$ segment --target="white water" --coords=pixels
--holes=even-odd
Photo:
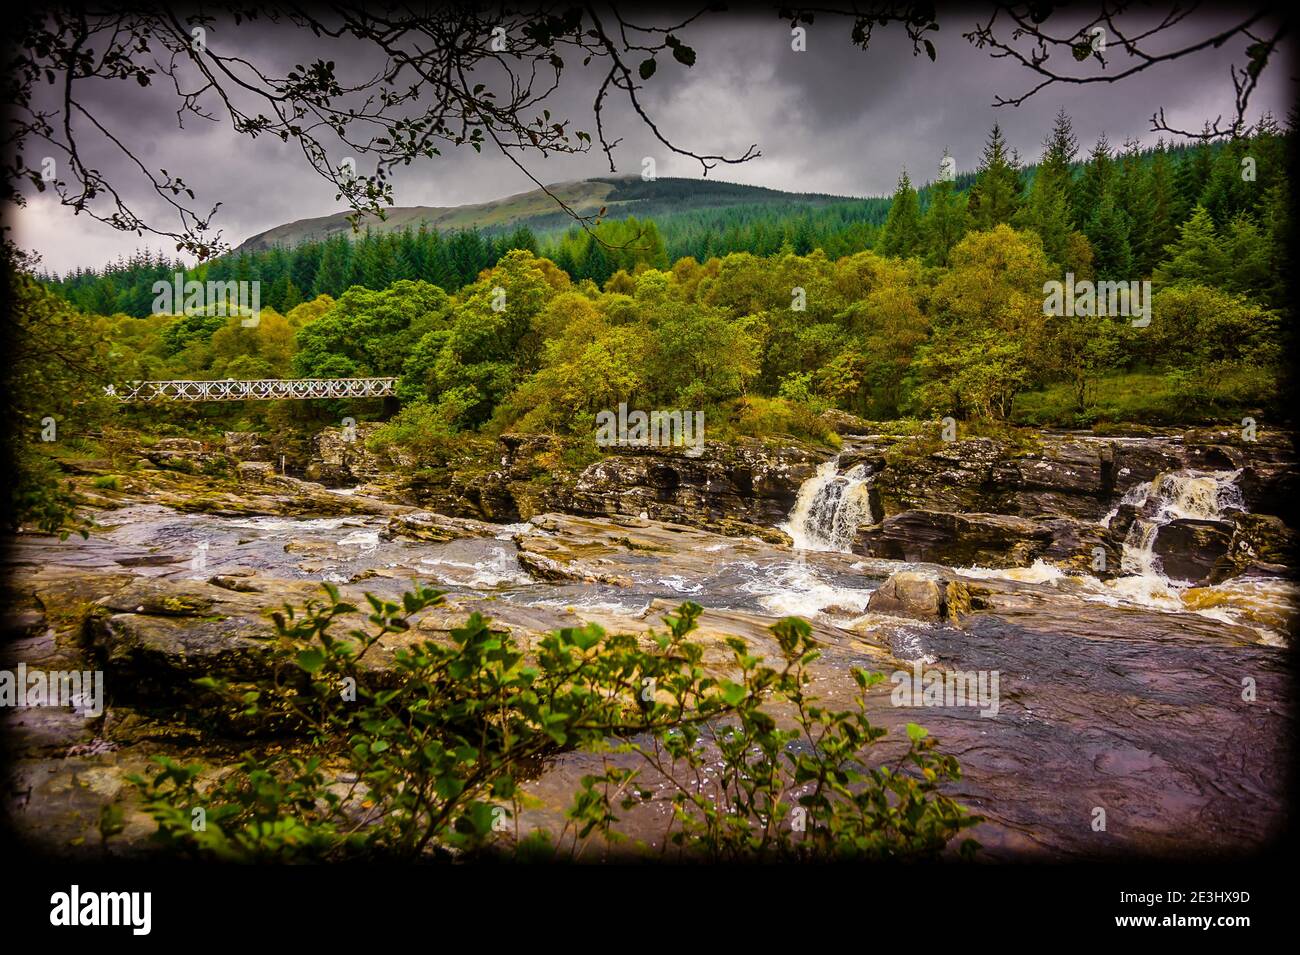
[[[1123,545],[1120,576],[1105,581],[1088,574],[1073,575],[1040,560],[1027,568],[961,568],[959,573],[973,577],[993,577],[1080,587],[1082,599],[1114,606],[1136,606],[1159,611],[1195,614],[1228,623],[1250,627],[1260,634],[1263,642],[1282,646],[1297,591],[1289,581],[1260,578],[1234,578],[1219,584],[1193,586],[1186,582],[1171,581],[1164,573],[1154,549],[1161,528],[1176,519],[1223,520],[1230,509],[1245,509],[1240,489],[1235,483],[1241,471],[1206,471],[1184,470],[1159,474],[1154,480],[1133,486],[1119,503],[1138,508]],[[1119,511],[1118,505],[1100,522],[1107,527]]]
[[[864,464],[855,465],[841,475],[838,469],[838,459],[832,459],[819,466],[815,475],[803,483],[790,516],[782,527],[790,536],[796,550],[830,551],[848,553],[859,526],[874,522],[869,501],[869,482]]]
[[[1183,470],[1159,474],[1150,482],[1134,486],[1123,498],[1122,503],[1136,506],[1138,510],[1123,544],[1121,571],[1126,575],[1157,579],[1161,582],[1167,582],[1153,549],[1160,528],[1176,519],[1219,520],[1228,508],[1244,509],[1241,493],[1235,482],[1241,471],[1206,472]]]
[[[799,616],[811,618],[823,615],[823,611],[832,611],[831,616],[858,616],[865,612],[871,591],[864,588],[842,586],[822,576],[815,567],[809,565],[802,554],[796,551],[795,558],[784,566],[767,568],[764,573],[752,577],[739,589],[757,596],[760,604],[766,611],[776,616]]]

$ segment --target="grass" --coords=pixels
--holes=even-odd
[[[1237,419],[1259,405],[1258,395],[1253,394],[1252,381],[1244,376],[1225,375],[1211,392],[1211,402],[1193,402],[1175,389],[1173,381],[1164,372],[1134,371],[1111,375],[1097,381],[1091,390],[1087,408],[1083,413],[1077,410],[1073,388],[1064,383],[1051,385],[1041,390],[1018,395],[1011,416],[1015,424],[1029,426],[1089,427],[1098,424],[1121,422],[1152,425],[1193,424]]]

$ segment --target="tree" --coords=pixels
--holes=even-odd
[[[1153,222],[1154,218],[1154,195],[1150,187],[1147,165],[1143,160],[1139,143],[1131,140],[1126,142],[1116,166],[1112,190],[1116,205],[1124,214],[1128,227],[1127,237],[1131,255],[1132,268],[1141,274],[1149,274],[1144,266],[1160,252],[1160,247],[1154,246]],[[1094,236],[1094,250],[1098,246]]]
[[[952,266],[935,287],[931,300],[936,328],[930,342],[919,349],[917,397],[924,411],[1002,420],[1009,415],[1016,395],[1039,379],[1047,367],[1048,344],[1043,306],[1043,284],[1051,271],[1038,236],[1001,225],[990,231],[969,233],[953,250]]]
[[[298,350],[293,359],[293,368],[298,377],[396,376],[401,374],[409,351],[422,336],[433,328],[445,324],[451,309],[451,300],[442,290],[426,283],[403,280],[380,292],[356,286],[345,292],[327,313],[299,329],[296,335]]]
[[[227,119],[236,136],[273,136],[296,146],[313,172],[327,180],[355,213],[378,213],[392,201],[391,176],[399,167],[440,156],[444,148],[496,148],[543,189],[520,157],[581,153],[593,148],[592,135],[548,109],[569,65],[579,61],[601,78],[591,111],[599,147],[615,172],[614,148],[601,117],[611,97],[624,97],[630,112],[665,150],[695,160],[705,173],[718,165],[745,162],[759,155],[756,145],[735,156],[701,153],[665,138],[643,92],[669,58],[689,69],[697,59],[682,35],[712,8],[652,22],[581,7],[528,10],[466,6],[374,11],[337,3],[319,15],[304,5],[269,2],[250,8],[221,5],[219,15],[146,4],[131,12],[104,11],[88,17],[75,8],[26,8],[9,21],[12,118],[5,131],[5,201],[25,204],[24,184],[120,230],[171,237],[180,248],[204,260],[225,250],[221,234],[212,227],[221,201],[202,209],[190,182],[142,161],[129,128],[114,127],[94,109],[105,83],[123,97],[143,88],[174,89],[177,121]],[[1287,24],[1261,29],[1259,12],[1195,31],[1176,7],[1156,27],[1137,26],[1122,46],[1133,61],[1120,70],[1066,76],[1051,57],[1106,61],[1106,52],[1089,47],[1088,28],[1114,29],[1127,11],[1105,10],[1081,27],[1073,15],[1042,7],[1031,16],[994,14],[964,35],[969,42],[1034,74],[1035,85],[1021,97],[996,101],[1017,104],[1053,84],[1117,83],[1178,59],[1200,57],[1242,36],[1250,39],[1243,66],[1234,65],[1235,115],[1227,127],[1206,128],[1204,137],[1241,136],[1253,92],[1280,45]],[[932,5],[873,6],[870,10],[828,14],[850,16],[852,42],[865,48],[877,28],[901,25],[917,54],[938,55],[928,33],[940,27]],[[309,30],[319,45],[314,61],[288,70],[252,54],[259,46],[273,52],[277,44],[250,42],[249,32]],[[108,176],[96,155],[105,150],[120,155],[150,199],[136,202],[123,175]],[[60,159],[60,174],[47,185],[42,159],[52,154]],[[340,147],[375,171],[335,164]],[[585,225],[593,222],[546,189],[556,206]],[[784,10],[795,26],[825,11]],[[363,63],[359,80],[342,74],[335,62]],[[157,201],[174,223],[142,210]],[[1053,15],[1067,20],[1064,34],[1051,30]],[[156,92],[149,89],[146,109],[157,110]],[[1163,110],[1152,119],[1165,130]]]
[[[1147,236],[1143,249],[1143,257],[1138,263],[1139,271],[1144,275],[1150,274],[1163,256],[1165,247],[1175,241],[1178,235],[1177,198],[1167,148],[1162,138],[1158,143],[1150,163],[1144,188],[1150,197]]]
[[[316,295],[328,295],[334,298],[341,296],[350,286],[350,279],[352,268],[352,246],[345,236],[337,235],[326,242],[314,283],[313,288]]]
[[[1105,280],[1126,281],[1135,279],[1134,270],[1134,256],[1130,242],[1131,225],[1128,217],[1112,192],[1106,192],[1086,226],[1086,233],[1092,248],[1095,277]]]
[[[46,533],[64,533],[73,530],[85,533],[86,523],[76,516],[76,500],[70,488],[60,485],[60,473],[50,455],[73,437],[92,431],[108,418],[116,399],[104,397],[103,388],[121,381],[116,376],[124,365],[94,321],[17,270],[10,260],[8,279],[11,297],[8,318],[13,334],[6,357],[10,431],[8,444],[10,475],[3,498],[3,522],[11,532],[26,524]]]
[[[1032,229],[1039,235],[1049,259],[1057,264],[1066,265],[1072,256],[1072,234],[1074,227],[1071,204],[1073,187],[1071,165],[1078,149],[1069,116],[1062,109],[1058,113],[1051,132],[1044,140],[1044,152],[1029,189],[1028,199],[1015,218],[1016,227]]]
[[[983,152],[975,183],[970,192],[969,207],[972,225],[976,230],[987,231],[1000,224],[1011,222],[1020,206],[1021,190],[1018,162],[1007,146],[999,125],[994,124]]]
[[[1219,283],[1227,270],[1228,262],[1219,241],[1212,218],[1204,207],[1197,205],[1190,218],[1180,227],[1178,240],[1165,248],[1163,260],[1155,271],[1154,279],[1159,285],[1194,284],[1214,285]]]
[[[1109,142],[1103,131],[1094,147],[1085,165],[1075,193],[1074,221],[1084,227],[1094,218],[1105,195],[1112,191],[1114,172]]]
[[[920,252],[923,240],[918,199],[904,168],[900,176],[880,241],[879,249],[883,254],[899,257],[910,257]]]
[[[927,263],[944,267],[949,264],[951,250],[970,227],[966,195],[956,191],[954,183],[950,180],[942,177],[931,186],[929,204],[922,222],[922,235]]]

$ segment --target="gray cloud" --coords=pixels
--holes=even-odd
[[[946,146],[963,169],[974,169],[990,126],[997,121],[1024,160],[1033,161],[1058,107],[1070,112],[1084,152],[1103,130],[1114,145],[1130,137],[1151,145],[1150,116],[1163,106],[1174,124],[1192,128],[1232,108],[1229,65],[1241,56],[1244,41],[1170,64],[1121,83],[1051,87],[1017,108],[993,108],[994,94],[1022,94],[1033,80],[1023,68],[974,48],[960,37],[977,16],[975,11],[945,13],[936,41],[938,61],[915,56],[900,30],[879,31],[868,52],[852,47],[844,20],[819,20],[809,28],[807,53],[791,51],[789,25],[773,15],[714,14],[683,33],[699,54],[693,69],[668,61],[648,85],[643,100],[670,139],[700,151],[737,155],[756,142],[763,156],[748,163],[718,167],[711,177],[789,190],[861,196],[888,194],[905,165],[915,183],[931,179]],[[236,136],[227,125],[191,121],[177,130],[174,104],[162,88],[126,91],[119,84],[95,92],[96,115],[130,141],[148,164],[182,175],[199,193],[199,203],[223,202],[216,223],[233,243],[283,222],[340,211],[331,187],[307,167],[296,145]],[[145,244],[156,249],[160,242],[115,231],[39,196],[11,216],[20,245],[39,252],[50,269],[96,266]],[[527,177],[500,155],[463,149],[404,170],[394,181],[399,205],[451,205],[486,201],[533,188]],[[283,67],[320,56],[332,57],[355,78],[376,69],[353,44],[332,49],[307,33],[214,30],[211,43],[238,42],[244,56]],[[623,141],[615,155],[619,172],[639,172],[642,156],[655,156],[660,176],[700,176],[697,162],[668,153],[617,99],[606,110],[606,125]],[[572,117],[575,128],[592,129],[591,104],[599,77],[593,68],[574,67],[549,105],[554,115]],[[545,183],[608,174],[605,156],[595,150],[583,156],[528,159],[530,171]],[[1286,116],[1293,96],[1290,59],[1272,63],[1251,110]],[[96,165],[128,183],[126,159],[103,149],[92,156]],[[124,193],[152,215],[163,211],[138,184]],[[1223,17],[1206,14],[1180,36],[1206,32]]]

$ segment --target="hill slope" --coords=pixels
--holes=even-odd
[[[713,180],[670,178],[646,181],[634,175],[558,183],[547,188],[581,214],[595,214],[604,205],[609,217],[655,216],[720,207],[755,205],[788,205],[792,210],[853,200],[825,194],[802,194]],[[475,229],[488,232],[525,225],[540,233],[569,227],[573,220],[540,188],[486,203],[449,207],[392,207],[384,220],[372,215],[363,216],[361,227],[378,232],[392,232],[424,225],[440,230]],[[347,212],[286,223],[248,238],[236,251],[262,251],[277,245],[291,247],[308,240],[320,240],[352,231]]]

